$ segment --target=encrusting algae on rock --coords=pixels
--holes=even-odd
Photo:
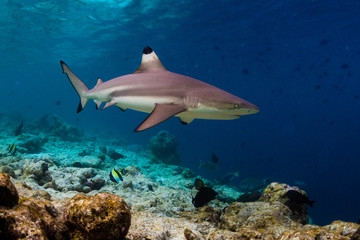
[[[94,196],[87,196],[83,194],[79,194],[73,197],[69,202],[65,212],[65,221],[71,230],[71,236],[83,236],[79,239],[122,239],[127,235],[131,222],[131,218],[130,209],[123,199],[113,194],[105,193],[101,193]]]

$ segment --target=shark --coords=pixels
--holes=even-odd
[[[82,110],[90,99],[94,101],[98,110],[105,101],[104,109],[112,106],[116,106],[122,110],[131,109],[142,112],[149,113],[146,119],[134,129],[134,132],[138,132],[148,129],[161,123],[174,116],[179,118],[181,123],[186,124],[190,123],[195,119],[203,119],[226,120],[236,119],[243,115],[253,114],[259,112],[259,107],[243,99],[229,93],[221,89],[199,80],[169,71],[165,68],[151,47],[147,46],[143,49],[141,64],[135,72],[103,82],[99,77],[94,88],[90,89],[77,77],[63,61],[59,61],[63,71],[81,99],[77,109],[78,114]]]

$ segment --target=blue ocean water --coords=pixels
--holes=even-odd
[[[228,0],[218,1],[138,1],[134,0],[118,1],[89,0],[67,1],[10,1],[0,1],[0,50],[1,111],[20,112],[25,119],[36,118],[48,113],[56,114],[82,129],[110,132],[131,142],[145,145],[151,137],[161,130],[166,130],[175,135],[179,143],[179,152],[184,166],[189,167],[196,173],[210,179],[216,179],[232,171],[238,171],[241,179],[249,177],[268,178],[293,185],[299,180],[306,184],[303,188],[316,203],[309,213],[315,224],[325,225],[336,219],[355,222],[360,217],[359,164],[360,156],[360,2],[355,0],[260,1],[256,0],[232,1]],[[95,86],[97,77],[101,77],[105,81],[115,77],[133,72],[140,63],[142,48],[147,45],[152,47],[168,70],[191,76],[226,90],[261,107],[260,113],[229,121],[196,120],[187,126],[181,125],[176,117],[142,133],[132,133],[133,129],[145,118],[146,114],[129,110],[124,113],[115,108],[95,111],[95,104],[89,103],[80,115],[75,113],[79,98],[61,70],[59,61],[64,60],[79,78],[90,87]],[[219,157],[219,170],[212,172],[197,168],[200,160],[210,160],[212,151]]]

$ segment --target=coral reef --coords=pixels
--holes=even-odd
[[[308,224],[307,204],[312,205],[303,190],[285,184],[273,183],[264,188],[264,193],[258,201],[245,203],[235,202],[243,193],[237,188],[207,180],[195,175],[190,169],[176,165],[180,163],[176,151],[177,144],[175,138],[167,132],[161,132],[150,140],[149,148],[151,152],[137,145],[129,145],[124,141],[116,139],[102,132],[92,135],[82,135],[76,136],[81,141],[73,141],[77,132],[58,118],[50,115],[36,121],[25,121],[20,134],[15,137],[13,131],[19,124],[20,115],[9,116],[0,114],[0,143],[5,146],[0,154],[0,172],[8,174],[0,174],[0,239],[127,239],[308,239],[360,239],[360,228],[359,224],[336,221],[324,227]],[[196,194],[193,190],[195,178],[201,178],[207,187],[210,187],[219,194],[203,207],[195,208],[192,201]],[[109,173],[114,167],[123,173],[123,182],[112,182],[109,178]],[[12,155],[5,150],[9,143],[16,143],[20,153]],[[306,201],[296,201],[289,195],[289,191],[300,194]],[[58,126],[69,133],[62,135],[51,128]],[[118,153],[111,157],[113,151]]]
[[[148,146],[152,153],[156,158],[158,160],[166,164],[170,164],[179,165],[181,162],[176,150],[178,144],[175,138],[176,137],[172,135],[167,131],[160,131],[157,135],[153,136],[150,140]]]
[[[197,210],[186,207],[188,199],[184,198],[183,208],[171,208],[175,205],[179,206],[180,195],[162,195],[161,186],[143,187],[137,182],[132,190],[124,188],[121,192],[125,195],[130,192],[137,197],[145,194],[146,198],[156,197],[156,202],[143,202],[144,208],[132,204],[133,213],[130,214],[130,208],[121,197],[108,193],[99,193],[92,196],[77,194],[70,199],[58,200],[52,200],[51,195],[42,190],[35,190],[19,181],[16,185],[20,196],[19,201],[13,201],[10,207],[0,206],[0,239],[125,239],[247,239],[344,239],[353,240],[358,239],[360,228],[359,224],[336,221],[329,225],[322,227],[314,225],[304,225],[292,219],[294,214],[289,207],[279,201],[242,203],[235,202],[224,208],[206,206]],[[0,174],[1,184],[16,192],[15,186],[11,183],[8,175]],[[141,173],[137,173],[137,178],[142,178]]]

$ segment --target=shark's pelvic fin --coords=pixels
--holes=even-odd
[[[179,118],[181,123],[184,125],[191,123],[194,119],[194,118],[181,117]]]
[[[114,101],[109,101],[111,102],[107,102],[103,108],[104,109],[114,105],[115,104],[117,103]]]
[[[153,72],[160,71],[166,71],[165,67],[164,67],[159,59],[153,50],[148,46],[146,46],[143,50],[142,59],[141,63],[137,70],[133,73]]]
[[[149,128],[154,126],[168,119],[173,116],[182,112],[186,111],[187,109],[186,107],[182,105],[170,104],[156,104],[155,108],[154,109],[149,115],[134,131],[137,132],[142,131]]]
[[[97,100],[94,100],[94,101],[96,104],[96,109],[99,109],[101,105],[102,102]]]
[[[94,101],[96,104],[96,109],[99,109],[101,105],[102,102],[97,100],[94,100]],[[104,82],[99,78],[98,77],[97,83],[94,88],[95,88],[102,84]]]
[[[88,98],[86,98],[86,95],[89,90],[87,86],[78,78],[77,78],[63,61],[60,61],[63,71],[64,74],[65,72],[72,85],[78,94],[80,98],[80,103],[77,109],[77,113],[79,113],[85,106],[88,101]]]

